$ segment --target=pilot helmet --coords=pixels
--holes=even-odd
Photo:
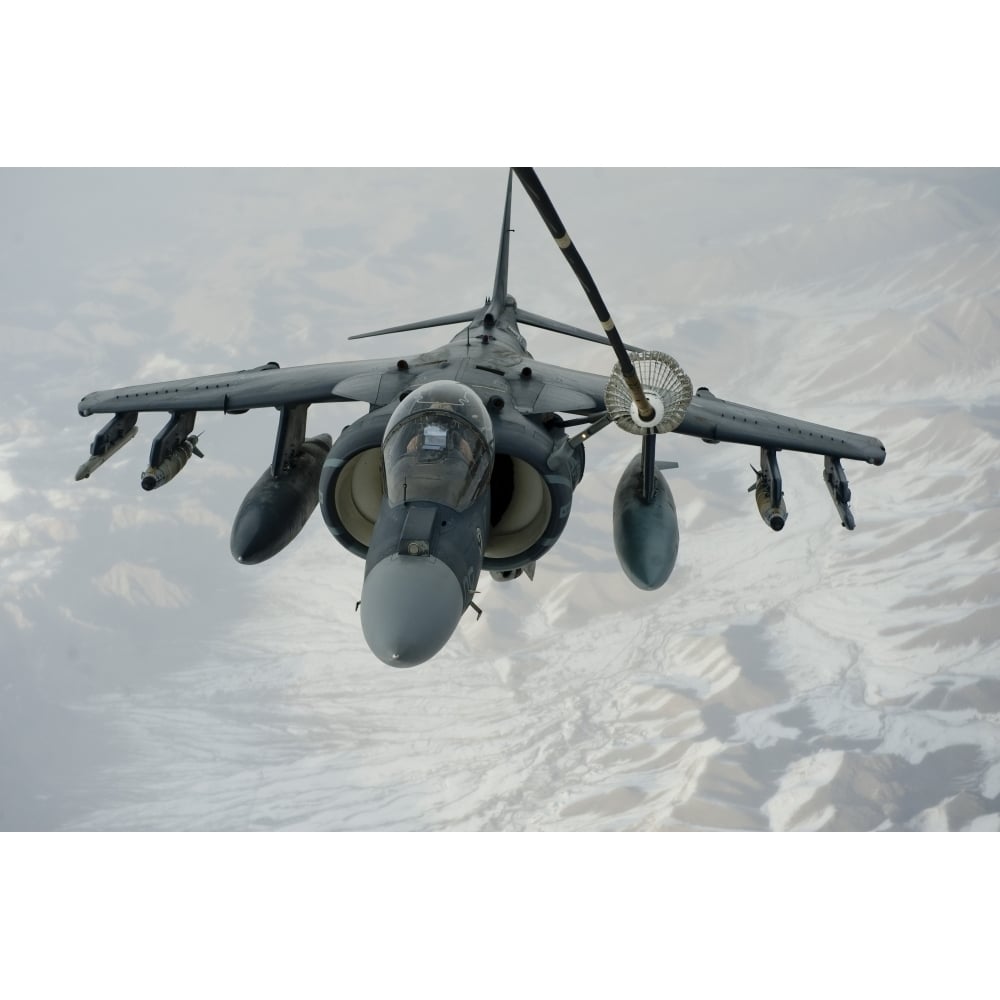
[[[420,460],[424,462],[442,460],[447,454],[449,443],[449,434],[448,427],[439,419],[435,419],[431,413],[423,419],[415,431],[407,450],[418,452]]]

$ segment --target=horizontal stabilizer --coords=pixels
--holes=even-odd
[[[599,344],[610,346],[610,342],[607,336],[592,333],[577,327],[531,313],[518,307],[516,311],[517,322]],[[628,350],[637,351],[642,349],[626,344],[625,346]]]
[[[364,339],[396,333],[456,324],[472,322],[482,314],[482,309],[469,311],[435,318],[350,336],[348,340]]]

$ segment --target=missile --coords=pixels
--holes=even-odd
[[[772,494],[770,484],[762,473],[758,473],[758,478],[756,482],[750,489],[755,491],[755,497],[758,509],[762,520],[775,531],[782,530],[787,520],[788,511],[783,497],[776,506],[772,500]]]
[[[117,441],[101,454],[94,454],[80,466],[75,475],[75,480],[80,481],[87,478],[138,434],[138,427],[134,426]]]
[[[782,491],[782,482],[775,451],[762,447],[760,452],[761,468],[759,472],[751,466],[757,477],[754,483],[749,487],[748,492],[755,492],[755,500],[762,520],[775,531],[781,531],[786,524],[788,514]]]
[[[624,573],[636,587],[645,590],[655,590],[666,582],[675,565],[679,543],[679,533],[674,498],[660,470],[654,472],[652,497],[647,501],[643,496],[643,457],[641,453],[634,457],[620,479],[613,502],[613,535],[616,554]]]
[[[199,436],[192,435],[183,441],[169,454],[162,461],[158,466],[150,466],[143,474],[141,480],[142,490],[151,491],[160,487],[173,479],[184,467],[193,454],[199,457],[204,457],[198,448]]]
[[[138,434],[137,421],[137,412],[128,412],[114,415],[110,421],[97,433],[91,445],[91,457],[80,466],[75,476],[76,482],[87,478]]]
[[[231,534],[231,553],[240,564],[257,564],[269,559],[284,549],[300,532],[316,507],[319,497],[319,479],[332,443],[331,436],[324,434],[304,441],[299,447],[291,467],[275,478],[270,465],[246,495],[235,517]]]
[[[855,521],[849,506],[851,495],[847,477],[839,458],[824,456],[824,480],[844,528],[852,531],[855,527]]]

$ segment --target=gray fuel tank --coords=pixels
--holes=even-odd
[[[615,549],[622,569],[633,584],[642,590],[655,590],[664,584],[673,570],[678,553],[679,535],[674,498],[660,470],[655,472],[653,496],[649,502],[643,500],[643,465],[641,454],[634,457],[620,479],[613,502],[613,532]]]

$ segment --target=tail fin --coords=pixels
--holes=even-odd
[[[487,305],[478,309],[406,324],[351,336],[349,340],[362,339],[394,333],[462,323],[469,323],[484,317],[488,327],[498,318],[506,305],[512,187],[513,171],[509,172],[503,221],[493,293]]]
[[[509,171],[505,208],[498,256],[495,280],[491,301],[491,310],[495,318],[503,308],[506,302],[509,253],[509,245],[513,171]]]

